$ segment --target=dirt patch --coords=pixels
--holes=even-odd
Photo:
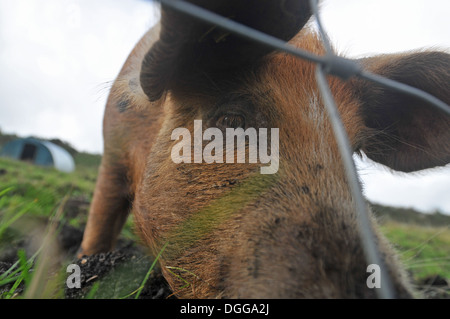
[[[424,295],[424,298],[431,299],[450,299],[450,281],[442,276],[437,275],[435,276],[430,276],[421,280],[417,283],[419,291]]]
[[[83,231],[68,225],[59,225],[59,230],[56,241],[59,245],[59,254],[57,258],[61,275],[60,289],[64,291],[63,296],[68,299],[91,298],[107,299],[112,298],[136,298],[137,290],[144,280],[153,262],[152,258],[146,255],[144,248],[128,240],[120,240],[117,249],[111,252],[75,259],[76,253],[81,243]],[[17,252],[23,249],[28,259],[35,253],[37,248],[35,242],[37,237],[30,233],[30,234],[17,240],[13,240],[5,249],[0,250],[0,276],[10,270],[18,259]],[[161,299],[172,298],[172,293],[158,266],[155,266],[149,276],[147,281],[140,292],[139,299]],[[71,272],[63,273],[69,264],[77,264],[80,268],[80,276],[81,288],[75,288],[69,289],[65,283]],[[0,296],[7,294],[13,286],[15,281],[0,286]],[[14,292],[14,296],[20,296],[24,291],[23,281]],[[35,265],[33,265],[30,272],[34,271]]]
[[[66,219],[74,218],[80,216],[87,217],[89,209],[90,203],[90,201],[84,196],[76,196],[68,199],[64,207],[64,215]]]
[[[81,279],[81,289],[74,288],[70,289],[66,286],[65,293],[66,298],[75,299],[88,297],[91,292],[95,298],[107,299],[112,298],[135,298],[137,294],[136,290],[140,287],[154,260],[147,256],[141,248],[129,243],[129,244],[117,250],[111,252],[98,254],[90,256],[85,256],[75,261],[75,264],[80,267]],[[171,297],[172,293],[159,268],[157,267],[151,271],[147,281],[140,292],[139,299],[166,299]]]

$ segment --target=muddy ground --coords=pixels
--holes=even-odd
[[[63,297],[68,299],[91,298],[100,298],[104,299],[115,298],[135,298],[135,290],[140,286],[154,259],[147,256],[144,248],[131,241],[122,239],[117,243],[117,249],[112,252],[83,257],[79,259],[74,258],[82,240],[82,229],[62,224],[59,229],[57,240],[60,248],[57,263],[59,263],[59,272],[70,264],[78,264],[81,272],[81,288],[68,289],[65,281],[71,273],[67,273],[60,277],[60,289],[64,290]],[[31,231],[27,236],[18,240],[14,240],[7,248],[0,250],[0,275],[9,269],[17,260],[17,250],[24,249],[28,257],[33,255],[36,249],[34,242],[36,238]],[[158,266],[151,273],[147,282],[139,295],[139,299],[165,299],[174,297]],[[438,276],[433,276],[415,283],[426,298],[450,298],[450,285],[449,280]],[[0,287],[0,296],[11,289],[14,282]],[[23,293],[23,283],[16,292],[17,297]],[[86,207],[84,202],[83,214]]]
[[[145,248],[129,240],[120,239],[115,250],[111,252],[88,256],[77,259],[76,255],[82,240],[84,226],[77,228],[60,222],[56,228],[57,237],[55,241],[58,245],[57,254],[52,254],[51,267],[56,270],[50,275],[55,277],[59,274],[59,297],[70,299],[88,298],[135,298],[137,293],[133,293],[142,283],[153,262],[152,258],[147,255]],[[0,275],[9,270],[18,259],[18,251],[23,250],[29,259],[40,246],[45,233],[48,229],[48,221],[40,219],[30,219],[15,228],[21,229],[19,233],[12,231],[13,235],[7,244],[2,244],[0,248]],[[144,287],[140,292],[139,299],[165,299],[174,297],[157,265],[152,271]],[[90,203],[78,198],[73,198],[68,201],[65,207],[65,217],[72,218],[81,215],[86,216]],[[68,288],[65,281],[73,272],[66,272],[68,264],[77,264],[80,268],[81,288]],[[0,297],[11,290],[14,281],[6,285],[0,286]],[[23,282],[15,292],[15,296],[23,296],[24,285]],[[31,272],[33,272],[36,265],[32,266]]]
[[[64,289],[64,298],[70,299],[91,298],[107,299],[112,298],[135,298],[136,294],[132,294],[141,284],[152,264],[153,259],[147,256],[144,248],[130,241],[121,240],[117,249],[111,252],[87,256],[77,259],[75,255],[81,242],[82,232],[78,229],[65,225],[57,240],[64,250],[65,255],[60,257],[58,269],[60,273],[70,264],[77,264],[80,268],[81,288],[68,288],[65,281],[73,272],[69,271],[61,277],[61,289]],[[160,269],[156,266],[151,272],[147,282],[139,295],[139,299],[161,299],[174,298],[170,289],[161,273]],[[17,250],[22,249],[26,251],[27,256],[33,255],[29,238],[18,242],[16,247],[12,247],[0,257],[0,275],[8,270],[17,260]],[[0,295],[10,290],[13,283],[0,287]],[[19,295],[23,294],[23,285],[16,291]]]

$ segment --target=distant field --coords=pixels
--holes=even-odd
[[[404,224],[396,222],[388,222],[382,226],[382,230],[386,235],[395,245],[401,253],[401,257],[406,266],[414,275],[417,280],[438,274],[443,277],[450,279],[450,233],[449,226],[435,227],[415,225],[416,224]]]
[[[389,207],[380,205],[373,205],[372,209],[378,217],[382,231],[400,253],[403,262],[411,272],[416,280],[424,279],[434,275],[439,275],[450,280],[450,216],[438,212],[425,214],[411,209]]]
[[[86,215],[93,193],[100,157],[95,155],[85,154],[79,154],[74,156],[78,166],[75,172],[68,174],[49,169],[34,166],[26,163],[0,158],[0,267],[2,259],[2,254],[11,254],[12,247],[21,242],[21,237],[26,236],[30,229],[30,221],[38,220],[45,221],[54,216],[65,202],[64,212],[62,218],[67,224],[82,230],[86,220]],[[374,205],[374,210],[380,218],[382,230],[400,252],[402,259],[415,279],[419,281],[432,276],[439,276],[450,280],[450,217],[440,214],[424,215],[411,210],[406,210]],[[131,219],[127,224],[122,235],[127,238],[135,238],[131,231],[132,225]],[[13,256],[20,260],[21,253],[13,250]],[[0,292],[2,283],[0,276]],[[77,213],[73,214],[74,209]]]
[[[4,214],[6,211],[13,214],[15,210],[30,203],[35,203],[29,206],[29,210],[28,214],[47,217],[52,213],[57,205],[65,196],[76,197],[83,197],[89,201],[91,200],[96,179],[97,169],[89,166],[78,165],[76,171],[69,174],[57,171],[53,169],[37,167],[31,164],[0,158],[0,167],[2,170],[0,177],[0,191],[9,190],[2,198],[0,208]]]

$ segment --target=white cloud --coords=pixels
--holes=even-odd
[[[448,20],[450,9],[450,2],[446,0],[347,0],[324,0],[322,8],[322,21],[335,45],[341,50],[353,57],[370,54],[398,52],[426,47],[450,48],[450,30]]]
[[[364,193],[370,200],[376,203],[401,207],[410,207],[427,212],[433,212],[437,210],[443,213],[450,213],[450,198],[449,194],[450,186],[450,164],[442,168],[435,168],[412,173],[405,173],[395,172],[366,158],[361,160],[355,156],[359,174],[363,183]]]
[[[27,135],[33,134],[45,137],[57,137],[68,141],[78,149],[94,152],[102,152],[101,124],[104,106],[108,92],[109,85],[115,78],[129,53],[138,40],[155,21],[155,11],[147,2],[139,1],[105,0],[49,0],[37,2],[33,0],[0,1],[0,68],[2,75],[0,79],[0,127],[3,131]]]

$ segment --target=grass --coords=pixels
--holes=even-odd
[[[84,169],[82,165],[75,173],[67,174],[52,169],[39,167],[26,163],[0,158],[0,163],[3,173],[0,177],[0,255],[4,255],[5,251],[19,244],[26,235],[45,225],[57,211],[62,209],[65,201],[68,197],[84,198],[89,202],[92,197],[96,174],[93,169]],[[43,284],[36,282],[37,276],[33,276],[39,269],[46,273],[45,262],[38,263],[39,257],[44,255],[43,244],[32,257],[26,258],[24,250],[19,249],[17,253],[18,262],[0,276],[0,286],[13,282],[11,289],[1,297],[6,298],[16,297],[19,287],[23,282],[29,297],[34,285],[38,285],[40,296],[49,292],[45,291],[52,280],[45,280],[44,288],[39,286]],[[65,221],[61,210],[58,220],[70,223],[69,219]],[[52,235],[48,230],[45,237]],[[35,271],[29,273],[33,267]]]
[[[38,167],[28,163],[16,161],[0,157],[0,167],[2,171],[0,178],[0,257],[4,256],[10,248],[20,244],[23,239],[38,228],[43,228],[42,234],[38,241],[41,242],[34,255],[27,257],[24,250],[20,248],[15,254],[16,262],[9,268],[0,273],[0,298],[6,299],[13,298],[59,298],[64,296],[64,289],[61,285],[67,276],[66,269],[62,269],[60,264],[56,266],[48,262],[56,258],[54,252],[50,251],[52,244],[56,239],[56,235],[60,230],[56,225],[68,224],[82,229],[87,219],[87,213],[69,217],[66,213],[66,202],[71,199],[80,199],[89,203],[92,199],[100,157],[94,155],[79,153],[75,158],[77,169],[72,173],[63,173],[51,168]],[[139,294],[155,264],[149,269],[140,270],[144,279],[137,290],[120,291],[121,295],[113,295],[120,297],[135,291],[129,295]],[[123,238],[135,239],[132,229],[131,217],[127,222],[122,233]],[[86,297],[93,298],[97,296],[97,291],[103,294],[107,288],[101,289],[97,283]],[[8,292],[1,288],[6,286],[10,287]]]
[[[4,191],[8,189],[8,196],[4,196],[0,208],[3,211],[17,211],[22,207],[30,203],[35,203],[28,208],[28,214],[39,216],[49,216],[57,204],[68,194],[72,196],[84,196],[89,202],[92,198],[93,190],[95,186],[96,171],[89,168],[79,168],[73,173],[68,174],[49,168],[37,167],[31,164],[0,158],[0,167],[6,171],[0,177],[0,191]]]
[[[391,221],[382,226],[382,230],[385,234],[396,247],[400,253],[401,258],[406,266],[412,273],[415,279],[418,280],[439,274],[442,277],[450,279],[450,230],[449,226],[437,227],[422,226],[413,224],[403,224]]]
[[[3,286],[12,282],[14,283],[11,288],[0,296],[0,298],[9,299],[15,297],[20,284],[24,281],[26,286],[29,284],[31,276],[30,271],[32,265],[32,261],[26,259],[25,251],[21,249],[17,253],[18,259],[17,263],[6,272],[0,275],[0,286]],[[17,269],[13,269],[17,266],[18,265]]]
[[[373,210],[378,217],[381,223],[381,230],[391,242],[399,252],[402,260],[406,267],[417,281],[437,275],[450,280],[450,216],[437,211],[437,212],[426,214],[421,213],[409,208],[397,208],[378,205],[373,205]]]
[[[36,221],[50,220],[59,214],[59,220],[80,228],[86,221],[86,215],[72,217],[66,216],[63,210],[66,199],[81,198],[90,203],[92,199],[100,156],[78,153],[75,158],[77,166],[76,171],[69,174],[60,172],[53,169],[39,167],[26,163],[0,158],[0,222],[0,255],[10,247],[21,240],[25,234],[36,228]],[[416,212],[384,207],[377,205],[375,211],[382,217],[382,230],[400,253],[403,261],[417,281],[435,275],[450,279],[450,217],[442,214],[423,215]],[[52,291],[55,281],[64,282],[60,276],[67,276],[64,269],[55,269],[41,288],[42,283],[36,283],[35,273],[39,268],[39,257],[43,250],[41,246],[33,256],[27,256],[23,250],[15,251],[16,263],[9,269],[0,274],[0,289],[7,284],[10,288],[0,296],[5,299],[32,296],[62,297],[61,291]],[[113,297],[137,297],[155,264],[151,268],[141,270],[142,278],[137,290],[122,291]],[[93,298],[97,294],[110,288],[95,284],[86,298]],[[134,238],[130,219],[121,235],[130,238]],[[34,293],[29,292],[32,286],[37,287]],[[25,293],[17,294],[23,286]],[[42,274],[49,273],[48,269],[43,269]]]

